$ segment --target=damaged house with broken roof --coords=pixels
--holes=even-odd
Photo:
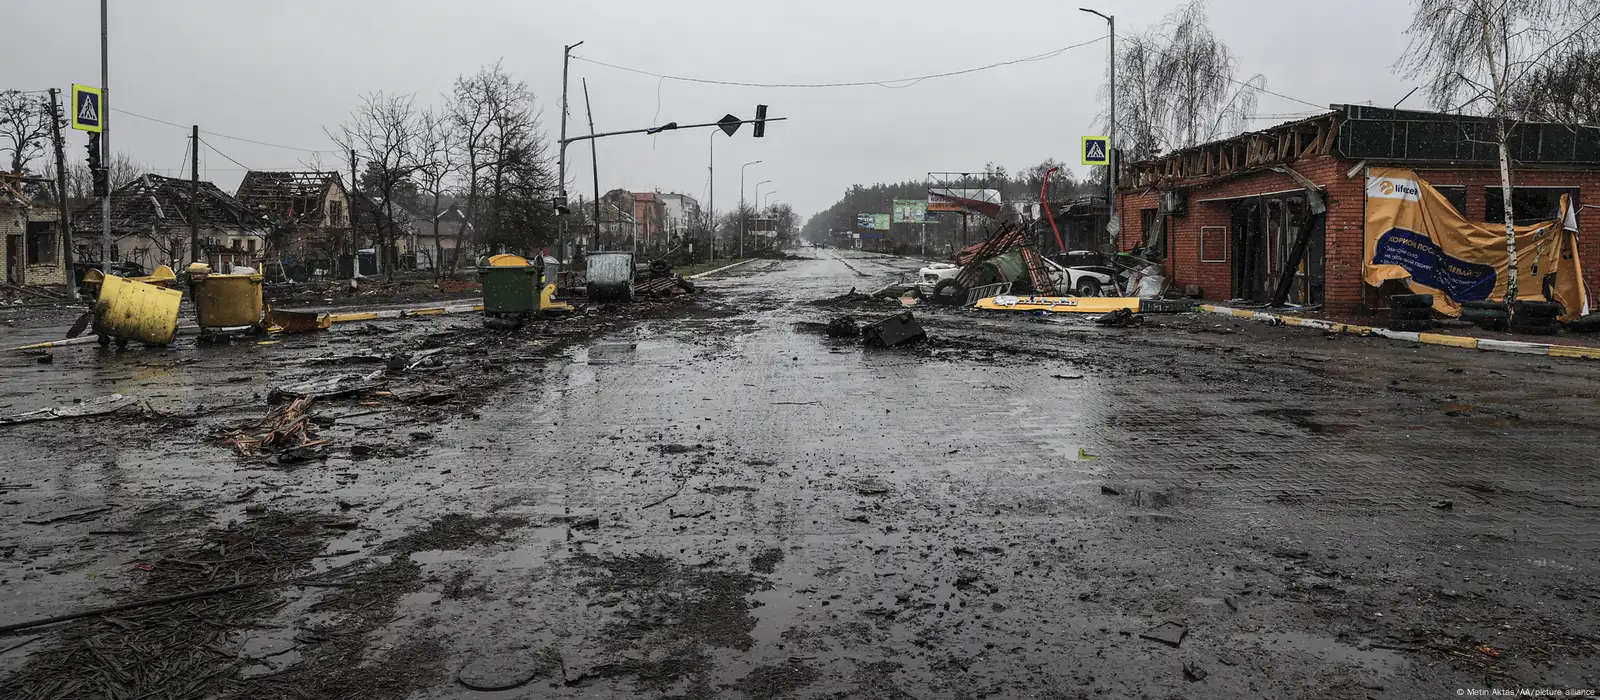
[[[191,231],[197,227],[201,261],[210,264],[214,270],[229,270],[235,266],[259,267],[265,258],[267,222],[213,184],[146,174],[113,191],[110,197],[111,261],[118,263],[132,263],[148,271],[161,264],[180,271],[193,261],[190,253]],[[96,265],[102,261],[103,229],[102,209],[98,201],[72,214],[73,238],[77,263]]]
[[[305,276],[296,271],[334,270],[337,259],[353,254],[358,247],[352,220],[349,194],[338,173],[326,171],[251,171],[244,176],[234,197],[268,225],[267,241],[271,255],[291,271],[290,276],[299,279]]]
[[[66,282],[66,259],[59,225],[60,217],[54,184],[18,173],[0,173],[0,241],[6,246],[0,264],[3,268],[3,282],[15,285],[60,285]]]
[[[1368,198],[1395,196],[1382,191],[1387,182],[1373,173],[1404,168],[1439,192],[1465,221],[1502,223],[1505,210],[1493,121],[1478,117],[1353,105],[1332,105],[1326,113],[1119,166],[1117,195],[1118,247],[1160,262],[1173,286],[1202,299],[1249,305],[1280,303],[1320,306],[1332,314],[1367,314],[1387,310],[1389,296],[1407,291],[1394,279],[1377,288],[1365,282]],[[1575,206],[1579,241],[1600,235],[1600,221],[1593,213],[1600,191],[1600,127],[1564,124],[1518,123],[1511,134],[1513,216],[1519,226],[1558,218],[1563,194]],[[1600,288],[1600,265],[1591,265],[1582,273],[1591,295]]]

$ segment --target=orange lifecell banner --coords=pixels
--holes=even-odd
[[[1403,280],[1413,292],[1434,294],[1434,309],[1449,316],[1459,315],[1462,302],[1503,300],[1509,285],[1510,258],[1503,223],[1468,221],[1442,194],[1407,168],[1369,168],[1367,175],[1364,276],[1368,285],[1378,286],[1389,280]],[[1568,321],[1589,313],[1588,293],[1585,288],[1578,249],[1576,212],[1568,197],[1562,195],[1558,218],[1532,225],[1515,227],[1518,277],[1517,299],[1527,301],[1554,301],[1563,305],[1561,320]]]

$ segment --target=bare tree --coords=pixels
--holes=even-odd
[[[1265,86],[1265,78],[1258,73],[1243,81],[1235,80],[1236,63],[1228,47],[1212,33],[1207,20],[1204,0],[1189,0],[1143,32],[1126,38],[1117,58],[1117,130],[1120,144],[1132,162],[1212,141],[1246,129],[1256,109],[1258,95]]]
[[[1512,103],[1521,109],[1523,119],[1561,123],[1600,126],[1600,49],[1590,48],[1572,51],[1553,58],[1548,64],[1536,67],[1527,80],[1513,88]]]
[[[1412,39],[1401,65],[1410,77],[1427,78],[1427,92],[1433,105],[1443,110],[1480,114],[1493,120],[1498,150],[1509,266],[1506,304],[1517,299],[1518,281],[1509,139],[1517,116],[1529,113],[1529,105],[1516,103],[1517,96],[1534,97],[1528,88],[1534,78],[1586,47],[1593,47],[1600,33],[1596,28],[1600,12],[1592,12],[1593,0],[1418,0],[1408,32]]]
[[[442,275],[443,248],[440,239],[440,224],[446,187],[458,168],[454,158],[456,153],[454,138],[456,134],[447,112],[429,109],[422,112],[418,119],[415,146],[412,153],[416,182],[432,228],[434,245],[431,254],[436,278]]]
[[[483,172],[491,162],[492,134],[499,114],[507,100],[511,85],[511,79],[497,62],[480,69],[476,75],[458,77],[453,88],[450,118],[454,132],[455,158],[466,180],[466,222],[457,230],[456,243],[457,256],[451,265],[451,272],[466,249],[465,232],[477,224]]]
[[[46,141],[51,133],[51,119],[49,101],[37,94],[26,93],[16,90],[0,91],[0,154],[9,154],[9,172],[26,172],[32,160],[44,154]]]
[[[126,152],[118,151],[108,160],[110,186],[113,191],[122,188],[150,171],[150,165],[134,161]],[[92,196],[92,178],[86,163],[81,160],[67,166],[67,196],[69,200],[81,202],[89,200]],[[47,162],[43,172],[44,176],[54,180],[56,170],[53,163]]]
[[[368,198],[365,204],[382,213],[372,225],[377,236],[379,266],[387,267],[388,276],[392,279],[395,266],[383,263],[387,251],[394,249],[399,235],[394,199],[397,192],[416,170],[414,152],[418,123],[412,96],[386,94],[381,91],[366,95],[334,140],[346,151],[353,151],[367,162],[377,191],[357,192],[354,196]],[[352,215],[357,208],[356,202],[352,202]]]
[[[475,76],[458,78],[453,91],[452,123],[455,129],[456,160],[466,181],[467,219],[482,245],[526,252],[541,241],[548,219],[544,213],[549,207],[547,195],[553,185],[549,175],[548,150],[534,98],[525,83],[513,79],[498,63],[481,69]],[[463,250],[461,237],[458,233],[458,250]]]

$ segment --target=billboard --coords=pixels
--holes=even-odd
[[[913,200],[897,199],[893,201],[892,223],[899,224],[913,224],[936,223],[937,219],[928,215],[928,202],[924,200]]]
[[[934,212],[973,212],[992,218],[997,218],[1001,208],[1001,196],[999,191],[994,189],[933,188],[928,192],[927,211]]]
[[[890,214],[876,214],[862,213],[856,215],[856,228],[863,230],[887,231],[890,227]]]

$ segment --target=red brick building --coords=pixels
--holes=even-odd
[[[1294,272],[1289,303],[1322,304],[1333,314],[1366,313],[1385,308],[1387,295],[1397,290],[1371,288],[1362,281],[1367,167],[1408,167],[1448,197],[1468,220],[1500,221],[1503,213],[1493,124],[1481,119],[1436,113],[1337,105],[1328,113],[1122,166],[1118,182],[1119,249],[1146,248],[1151,259],[1162,259],[1168,278],[1180,288],[1195,284],[1204,300],[1270,301],[1287,271]],[[1554,219],[1560,194],[1570,194],[1579,209],[1580,241],[1600,229],[1600,128],[1528,123],[1518,126],[1512,137],[1514,213],[1519,224]],[[1592,298],[1600,289],[1600,246],[1585,246],[1585,277]],[[1299,263],[1291,266],[1300,237],[1307,239]],[[1321,197],[1327,212],[1319,218],[1311,201]]]

